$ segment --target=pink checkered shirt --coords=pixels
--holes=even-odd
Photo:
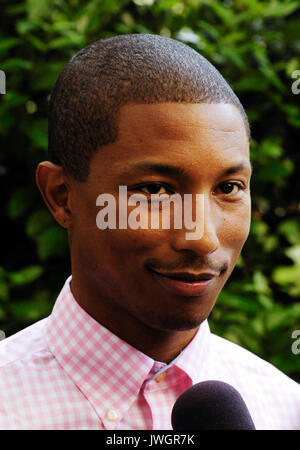
[[[90,317],[78,304],[71,293],[69,277],[58,297],[50,316],[0,342],[0,429],[85,429],[104,430],[151,429],[162,430],[171,429],[171,411],[176,398],[191,385],[209,379],[227,382],[237,389],[245,401],[257,429],[300,429],[300,386],[273,366],[241,347],[211,333],[207,321],[203,323],[192,341],[169,365],[155,361],[119,338]]]

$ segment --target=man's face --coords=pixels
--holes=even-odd
[[[113,328],[115,332],[128,321],[137,321],[143,326],[158,330],[186,330],[196,328],[208,317],[221,290],[232,271],[249,232],[250,218],[250,183],[249,144],[241,114],[234,106],[227,104],[170,104],[128,105],[120,109],[118,140],[100,149],[91,161],[89,178],[85,183],[72,181],[72,202],[71,253],[73,277],[80,278],[108,321],[114,321]],[[96,224],[96,216],[101,208],[95,204],[99,194],[108,193],[115,197],[118,212],[119,186],[127,186],[128,196],[139,192],[150,198],[150,193],[187,194],[202,194],[204,199],[204,235],[196,240],[186,240],[187,229],[150,229],[112,229],[100,230]],[[210,280],[197,282],[198,274],[210,273]],[[135,207],[128,207],[128,213]]]

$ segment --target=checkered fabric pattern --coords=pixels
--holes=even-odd
[[[164,430],[171,429],[170,417],[174,402],[182,392],[193,384],[210,379],[224,381],[235,387],[244,399],[257,429],[300,429],[300,386],[274,367],[248,351],[211,333],[207,321],[203,322],[192,342],[169,364],[155,361],[116,336],[97,322],[82,309],[72,295],[69,276],[56,302],[50,316],[0,342],[0,429],[77,429],[110,430],[143,429]]]

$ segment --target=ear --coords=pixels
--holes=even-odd
[[[55,219],[62,227],[70,229],[72,216],[71,211],[71,200],[70,187],[67,181],[63,168],[60,166],[48,161],[44,161],[39,164],[36,171],[36,181],[37,185],[48,208]]]

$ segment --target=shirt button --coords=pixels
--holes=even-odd
[[[108,420],[113,421],[117,420],[118,418],[118,413],[114,410],[108,410],[106,415]]]
[[[165,371],[161,373],[155,378],[155,381],[158,383],[162,381],[166,376],[166,371]]]

